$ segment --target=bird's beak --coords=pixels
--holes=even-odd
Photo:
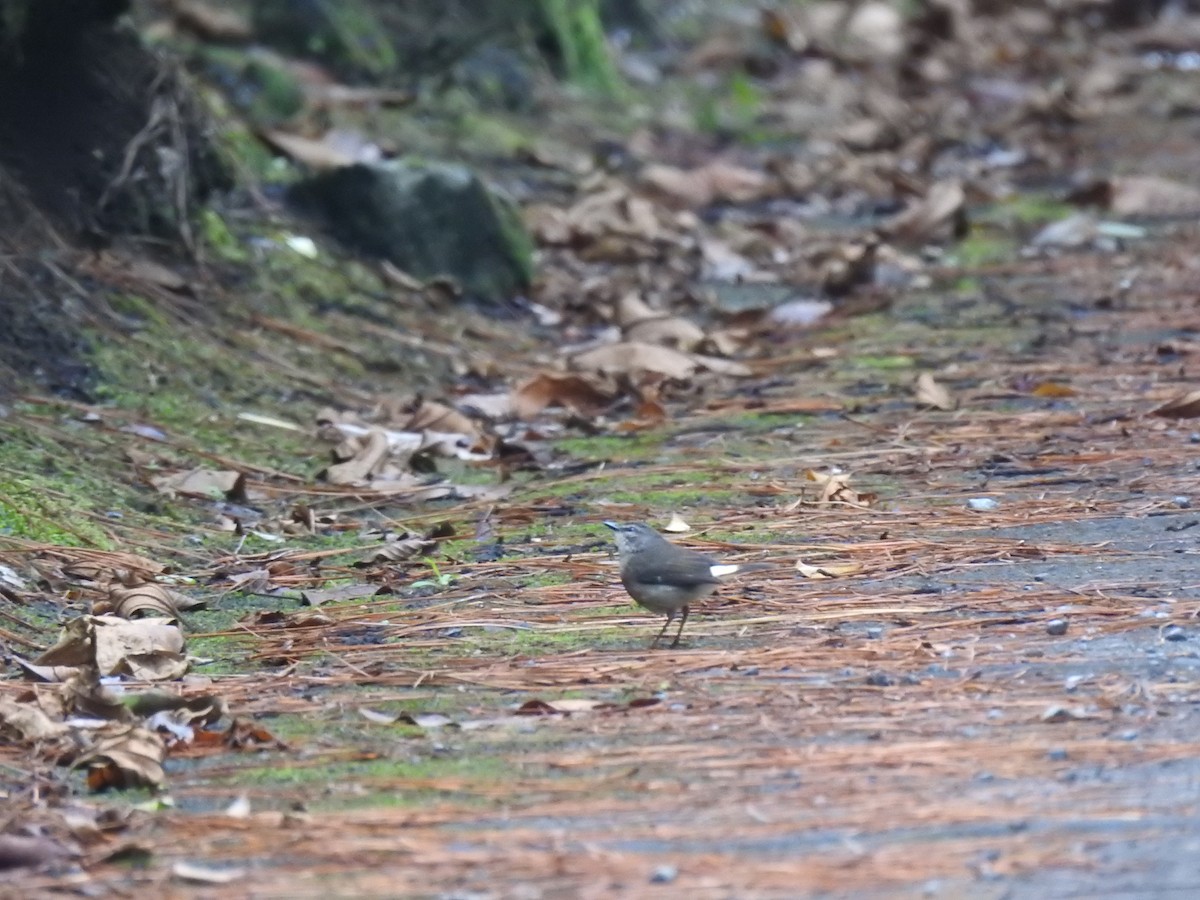
[[[602,524],[611,529],[615,531],[620,531],[622,527],[621,525],[615,522],[611,521],[604,521]]]

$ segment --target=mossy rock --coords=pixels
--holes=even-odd
[[[505,301],[530,285],[533,273],[532,244],[511,201],[487,187],[469,168],[453,164],[400,161],[379,165],[354,165],[318,175],[294,185],[288,197],[301,211],[318,216],[333,236],[359,251],[388,260],[421,280],[448,275],[460,284],[469,298],[487,301]]]

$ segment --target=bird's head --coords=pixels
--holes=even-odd
[[[604,525],[613,530],[619,551],[623,553],[638,553],[666,540],[653,529],[644,523],[619,523],[605,520]]]

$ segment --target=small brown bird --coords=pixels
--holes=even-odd
[[[637,604],[653,612],[665,614],[668,619],[650,646],[655,647],[677,614],[682,610],[682,619],[671,648],[677,647],[692,603],[712,594],[718,586],[721,578],[741,572],[770,568],[770,563],[734,564],[719,564],[704,554],[672,544],[649,526],[640,523],[622,524],[606,520],[603,524],[614,531],[618,549],[622,584]]]

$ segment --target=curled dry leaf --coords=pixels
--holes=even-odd
[[[570,361],[571,367],[585,371],[595,371],[610,375],[626,375],[644,372],[654,372],[676,380],[687,380],[699,367],[716,373],[742,377],[752,374],[748,367],[739,362],[698,354],[690,354],[666,347],[638,342],[622,342],[599,347],[576,354]]]
[[[947,411],[955,409],[957,404],[948,390],[941,384],[935,380],[931,373],[921,373],[916,379],[915,388],[916,400],[920,404]]]
[[[646,166],[641,173],[641,182],[657,194],[674,203],[693,208],[702,208],[717,202],[744,203],[759,199],[771,193],[773,187],[772,178],[760,171],[739,166],[719,160],[714,160],[698,168],[687,170],[665,165],[653,164]]]
[[[145,680],[165,680],[180,677],[187,671],[188,663],[183,654],[184,642],[182,633],[176,625],[159,619],[145,619],[130,621],[113,616],[83,616],[68,623],[55,646],[39,656],[35,662],[43,666],[94,666],[101,675],[127,674]]]
[[[64,735],[69,731],[69,727],[62,722],[54,720],[35,703],[20,703],[7,698],[0,698],[0,736],[7,742],[22,742],[31,743],[56,739]]]
[[[88,767],[87,783],[90,790],[99,791],[110,789],[147,788],[156,789],[166,783],[162,764],[166,752],[165,743],[158,734],[142,726],[122,725],[102,738],[76,761],[76,765]]]
[[[407,431],[433,431],[463,435],[473,443],[481,439],[481,433],[477,425],[471,418],[454,408],[438,402],[420,399],[408,412],[407,417],[400,416],[399,427]]]
[[[675,533],[682,533],[691,531],[691,527],[675,512],[667,524],[663,528],[664,531]]]
[[[664,345],[686,351],[696,349],[705,339],[705,333],[697,324],[680,317],[662,317],[642,319],[625,329],[624,336],[628,341]]]
[[[798,560],[795,567],[798,572],[806,578],[817,580],[835,578],[858,574],[863,570],[864,566],[860,563],[827,564],[819,566],[810,565]]]
[[[366,565],[371,563],[390,562],[400,562],[437,552],[437,541],[412,536],[404,538],[391,540],[379,546],[371,548],[365,553],[363,559],[358,565]]]
[[[313,610],[301,610],[290,613],[286,613],[276,610],[262,610],[245,617],[238,621],[257,627],[270,627],[275,626],[290,627],[302,627],[325,626],[334,624],[336,620],[326,614]]]
[[[1200,190],[1191,185],[1155,176],[1123,176],[1094,182],[1074,193],[1070,199],[1078,203],[1095,203],[1120,216],[1200,216]]]
[[[39,665],[28,661],[14,655],[13,660],[29,677],[48,683],[62,683],[75,676],[81,671],[80,666],[56,665]]]
[[[909,243],[922,243],[932,239],[947,226],[951,227],[953,235],[958,236],[966,231],[965,192],[960,182],[951,180],[936,183],[930,188],[925,197],[890,219],[879,230],[884,234]]]
[[[360,147],[348,146],[344,142],[330,138],[338,136],[332,132],[320,138],[312,138],[278,129],[260,129],[258,133],[264,143],[286,156],[316,170],[334,169],[360,162],[372,162],[378,159],[378,148],[368,144]],[[374,147],[373,153],[369,148]]]
[[[763,9],[760,20],[764,36],[796,53],[805,52],[815,45],[840,59],[870,61],[875,64],[895,58],[905,51],[905,20],[891,4],[882,1],[864,2],[860,1],[850,6],[836,3],[817,3],[798,5],[776,4]]]
[[[172,497],[180,494],[205,499],[227,499],[237,502],[245,502],[247,498],[245,490],[245,477],[243,473],[230,470],[213,470],[201,467],[190,470],[150,478],[150,483],[160,492]]]
[[[110,587],[107,601],[97,603],[93,611],[97,615],[111,614],[125,619],[136,619],[139,614],[170,619],[177,619],[181,609],[196,608],[203,605],[203,601],[196,601],[158,584],[149,583],[132,587]]]
[[[612,403],[613,395],[588,379],[575,374],[539,373],[516,387],[512,396],[513,409],[518,418],[528,422],[548,407],[559,406],[586,418],[592,418],[603,413]]]
[[[662,313],[650,307],[637,292],[627,292],[617,302],[614,312],[614,320],[619,327],[625,329],[643,320],[658,318],[662,317]]]
[[[632,418],[618,424],[615,429],[622,432],[633,432],[657,427],[667,420],[667,410],[659,398],[657,388],[642,389],[640,398],[634,410]]]
[[[1200,390],[1194,390],[1174,397],[1149,412],[1153,415],[1166,418],[1193,418],[1200,417]]]
[[[314,607],[331,602],[343,602],[373,596],[379,592],[381,586],[368,584],[355,584],[323,589],[310,589],[301,591],[301,599],[303,603]]]
[[[331,465],[323,473],[326,481],[335,485],[360,485],[366,483],[383,465],[389,455],[389,442],[385,433],[380,429],[371,429],[364,437],[357,442],[358,446],[351,458]],[[348,448],[339,447],[339,452]]]
[[[104,551],[81,548],[59,548],[40,554],[30,561],[37,571],[52,582],[65,578],[101,583],[120,582],[126,584],[136,584],[151,580],[166,571],[166,566],[135,554],[116,551]]]
[[[471,414],[492,422],[504,421],[512,417],[514,413],[513,399],[511,393],[507,392],[490,394],[470,394],[462,396],[458,402],[459,406]]]
[[[584,371],[594,371],[610,375],[623,375],[647,371],[656,372],[677,380],[685,380],[697,370],[697,362],[689,355],[666,347],[634,342],[622,342],[599,347],[576,354],[570,361],[571,367]]]
[[[840,472],[820,473],[810,470],[805,470],[805,478],[819,486],[821,490],[820,495],[816,502],[820,504],[841,503],[860,508],[867,508],[875,498],[874,494],[861,494],[849,487],[848,483],[851,477],[849,473]]]
[[[355,439],[377,432],[383,435],[388,453],[401,456],[408,456],[420,452],[468,460],[482,460],[490,458],[491,454],[473,449],[466,434],[429,431],[421,432],[404,432],[386,429],[368,427],[349,422],[327,423],[330,431],[326,433],[345,439]],[[357,444],[348,445],[349,452],[342,451],[338,455],[342,459],[358,455]]]

